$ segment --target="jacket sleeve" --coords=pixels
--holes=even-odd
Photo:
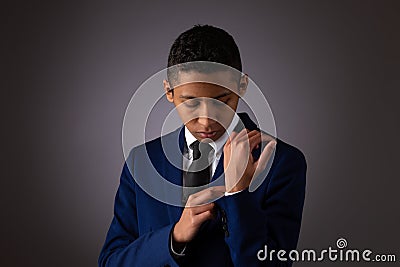
[[[136,210],[136,196],[135,191],[137,186],[126,163],[125,162],[120,180],[120,184],[116,195],[114,207],[114,216],[106,237],[105,243],[100,253],[98,264],[99,267],[122,267],[127,266],[131,267],[138,266],[177,266],[170,253],[169,242],[170,234],[173,224],[164,227],[144,234],[139,235],[138,220]]]
[[[278,149],[282,149],[279,145],[288,146],[278,142],[276,154],[281,156],[275,158],[269,173],[264,182],[269,182],[267,186],[260,186],[256,191],[252,192],[245,190],[236,194],[224,197],[220,207],[225,211],[227,231],[227,235],[225,240],[229,248],[232,260],[234,266],[291,266],[291,262],[288,256],[289,251],[296,248],[300,230],[305,193],[306,162],[303,154],[295,148],[291,147],[283,153]],[[268,257],[262,261],[258,259],[257,254],[260,250],[264,250],[267,245],[267,257],[271,250],[275,250],[272,260]],[[287,261],[282,261],[277,259],[276,255],[278,250],[285,250]],[[265,252],[260,252],[261,259],[265,256]]]

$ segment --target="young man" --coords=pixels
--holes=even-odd
[[[239,51],[232,37],[222,29],[206,25],[192,28],[181,34],[172,45],[168,61],[168,67],[178,66],[175,72],[169,71],[164,84],[167,99],[175,105],[184,126],[167,135],[148,142],[133,149],[124,166],[115,202],[114,216],[99,258],[99,266],[291,266],[290,261],[283,261],[275,258],[263,261],[257,257],[258,252],[267,246],[269,251],[296,249],[300,228],[305,192],[306,163],[303,155],[298,149],[260,132],[256,124],[245,114],[235,114],[240,97],[245,93],[248,81],[246,75],[237,75],[223,68],[225,64],[241,73],[242,69]],[[182,199],[183,207],[166,204],[152,197],[137,183],[138,179],[146,180],[155,175],[154,169],[166,180],[177,185],[183,186],[181,195],[177,197]],[[191,68],[191,62],[217,62],[215,70],[199,67]],[[252,193],[248,189],[253,177],[263,177],[261,185]],[[173,165],[165,154],[168,149],[182,164],[178,167]],[[224,185],[206,187],[209,182],[222,175]],[[273,161],[268,173],[265,166],[274,153]],[[216,80],[225,77],[223,84],[203,81]],[[201,162],[202,167],[192,167]],[[167,144],[166,149],[161,143]]]

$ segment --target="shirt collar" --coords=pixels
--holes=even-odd
[[[213,148],[215,152],[215,156],[218,158],[221,156],[223,148],[228,138],[228,137],[232,132],[235,127],[239,121],[239,116],[235,113],[231,122],[228,128],[225,132],[220,138],[215,141],[211,142],[210,144]],[[197,140],[191,133],[185,125],[185,137],[187,148],[191,151],[190,145]]]

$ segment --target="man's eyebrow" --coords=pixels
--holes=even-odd
[[[213,99],[218,99],[226,96],[231,94],[232,92],[230,91],[228,92],[226,92],[217,96],[213,97]],[[179,98],[190,99],[198,98],[198,97],[187,95],[180,95]]]

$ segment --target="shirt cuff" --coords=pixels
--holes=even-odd
[[[241,191],[231,192],[225,192],[225,196],[228,196],[236,194],[243,191],[244,190],[239,190]]]
[[[174,250],[173,243],[172,231],[171,230],[170,237],[170,246],[171,252],[175,255],[173,256],[181,257],[185,256],[185,255],[184,251],[185,253],[186,247],[187,246],[185,243],[185,245],[181,251],[177,252],[175,248]]]

